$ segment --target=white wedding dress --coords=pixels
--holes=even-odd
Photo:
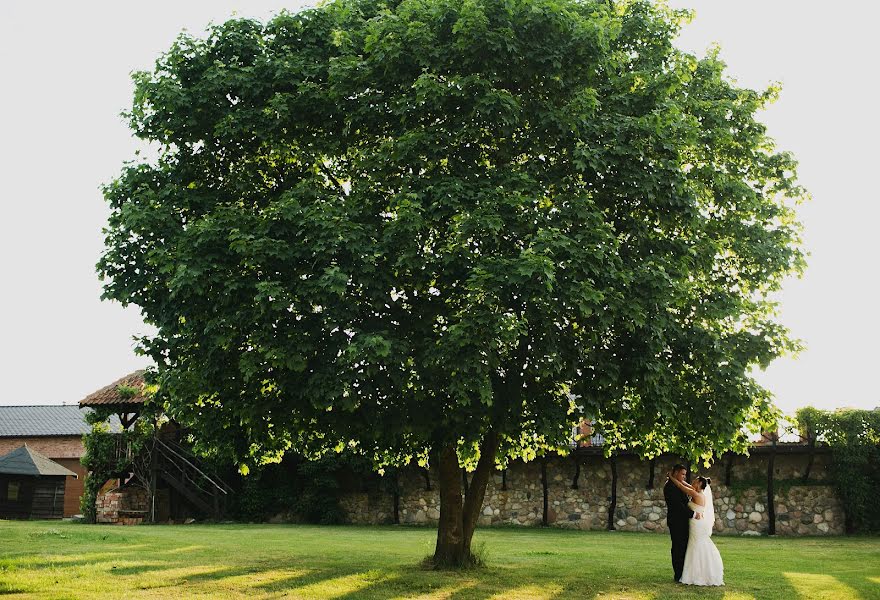
[[[683,584],[706,586],[723,586],[723,563],[719,552],[712,541],[711,536],[715,521],[712,493],[709,485],[702,491],[705,497],[706,507],[700,506],[692,502],[688,503],[689,508],[696,513],[702,513],[702,518],[698,519],[694,518],[689,521],[689,537],[681,580]]]

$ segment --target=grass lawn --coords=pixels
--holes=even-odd
[[[725,563],[725,588],[696,588],[673,583],[666,535],[529,529],[479,529],[474,542],[484,547],[487,568],[461,573],[434,572],[421,569],[417,563],[431,552],[435,533],[432,529],[392,527],[326,527],[283,525],[95,526],[68,523],[0,521],[0,595],[16,598],[303,598],[388,599],[393,598],[456,599],[683,598],[765,599],[816,598],[880,598],[880,537],[783,539],[715,537]]]

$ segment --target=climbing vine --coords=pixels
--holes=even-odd
[[[144,457],[149,455],[146,449],[157,428],[157,420],[141,417],[130,429],[117,432],[112,431],[109,420],[114,411],[107,409],[95,409],[86,414],[86,420],[91,426],[91,430],[83,436],[84,453],[81,462],[88,472],[84,485],[84,491],[80,499],[80,509],[86,522],[94,523],[96,519],[96,502],[99,491],[108,480],[133,474],[142,485],[146,485]]]
[[[871,507],[876,506],[876,499],[880,494],[880,409],[868,410],[845,409],[829,412],[810,407],[798,410],[796,417],[800,429],[808,439],[826,443],[832,449],[833,465],[833,476],[838,493],[843,503],[846,515],[845,524],[847,532],[880,532],[880,515]]]

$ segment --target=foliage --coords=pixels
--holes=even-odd
[[[241,487],[233,498],[236,504],[234,512],[238,519],[251,522],[262,522],[276,507],[279,493],[288,490],[279,482],[271,478],[250,475],[243,478]]]
[[[742,497],[744,493],[750,490],[757,489],[762,491],[767,489],[767,480],[766,473],[762,476],[757,475],[741,479],[735,479],[731,481],[731,485],[726,488],[732,497],[738,498]],[[822,480],[811,480],[804,482],[802,478],[774,478],[774,493],[775,497],[780,498],[785,497],[792,488],[805,487],[824,486],[831,485],[831,481],[827,482]]]
[[[341,472],[345,471],[351,474],[366,476],[371,475],[370,464],[348,453],[330,455],[314,460],[307,460],[301,456],[287,454],[279,464],[268,464],[241,478],[241,490],[234,498],[237,504],[235,512],[238,518],[249,521],[260,521],[279,512],[289,512],[297,521],[318,524],[332,524],[344,522],[344,512],[339,504],[342,491],[339,480]]]
[[[717,52],[700,59],[677,50],[671,42],[686,15],[646,2],[575,2],[567,0],[406,0],[384,4],[355,0],[337,0],[297,14],[282,13],[266,24],[240,19],[213,26],[204,40],[183,34],[150,72],[138,72],[130,125],[137,135],[163,147],[158,161],[130,164],[105,191],[112,212],[99,268],[108,298],[138,305],[159,333],[141,339],[141,349],[156,360],[173,416],[240,457],[256,457],[295,445],[317,451],[352,442],[385,463],[452,440],[471,455],[489,428],[500,432],[503,457],[567,441],[571,423],[587,413],[598,418],[609,442],[655,453],[668,448],[696,456],[744,444],[738,431],[767,407],[767,395],[748,374],[792,346],[764,296],[802,266],[798,226],[788,200],[802,197],[790,155],[776,152],[755,114],[777,94],[738,88],[725,78]]]
[[[135,386],[121,385],[117,385],[117,391],[120,397],[124,399],[128,399],[133,398],[141,392],[141,388]]]
[[[458,459],[481,475],[465,508],[478,511],[488,470],[512,457],[530,458],[568,444],[574,422],[594,417],[610,452],[625,446],[649,457],[668,450],[696,458],[747,447],[743,423],[759,429],[769,414],[769,396],[750,373],[797,346],[777,322],[768,294],[804,265],[793,205],[806,194],[795,180],[795,160],[775,148],[756,116],[779,91],[740,89],[726,77],[717,50],[701,59],[678,50],[672,43],[687,14],[647,0],[390,0],[334,0],[296,14],[282,13],[265,24],[242,18],[211,27],[204,39],[182,34],[151,72],[136,73],[130,125],[135,134],[161,149],[157,160],[131,162],[104,191],[111,211],[98,271],[105,281],[103,297],[138,306],[157,333],[140,339],[139,349],[154,359],[168,414],[196,433],[199,440],[254,468],[292,448],[311,455],[352,447],[381,465]],[[461,478],[440,478],[444,490]]]
[[[824,411],[811,407],[805,407],[796,412],[796,420],[802,432],[812,432],[817,441],[826,443],[832,448],[833,464],[833,475],[839,495],[845,508],[848,531],[880,532],[880,516],[876,509],[876,501],[880,494],[880,409],[869,410],[843,409],[835,411]]]
[[[336,475],[340,462],[334,456],[328,456],[314,461],[303,460],[299,463],[297,471],[297,484],[294,489],[292,508],[305,522],[324,524],[342,523],[345,514],[339,504],[340,488]]]

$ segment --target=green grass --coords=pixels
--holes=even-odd
[[[726,587],[715,589],[682,586],[671,582],[668,537],[663,535],[531,529],[484,529],[477,532],[475,544],[483,544],[488,567],[462,573],[425,571],[418,564],[431,551],[435,533],[432,529],[389,527],[328,527],[267,525],[161,526],[118,527],[51,522],[0,522],[0,597],[23,598],[293,598],[380,599],[401,598],[446,599],[703,598],[715,599],[880,598],[880,538],[714,538],[725,562]]]

